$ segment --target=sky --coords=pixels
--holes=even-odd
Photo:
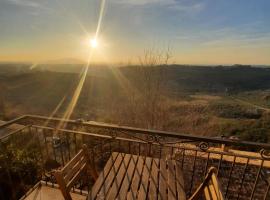
[[[98,46],[93,51],[92,61],[104,63],[136,63],[145,50],[152,49],[160,51],[170,48],[172,55],[171,63],[188,64],[245,64],[270,65],[270,0],[264,0],[105,0],[99,31],[97,36]],[[0,61],[31,62],[44,62],[58,60],[87,60],[92,47],[89,44],[89,40],[95,36],[100,16],[101,0],[0,0]]]

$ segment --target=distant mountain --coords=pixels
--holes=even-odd
[[[27,63],[19,63],[7,62],[4,62],[0,63],[0,74],[4,74],[17,73],[23,73],[29,71],[30,67],[33,64]]]
[[[162,68],[163,68],[162,73],[165,73],[168,80],[168,90],[175,92],[187,91],[188,92],[221,92],[232,93],[242,91],[265,89],[270,89],[270,67],[254,67],[247,65],[219,66],[196,66],[174,65],[169,66],[147,67],[143,69],[153,74]],[[35,65],[27,64],[0,64],[0,75],[24,74],[26,73],[31,74],[34,72],[46,72],[72,73],[79,74],[86,65],[87,64],[59,64],[60,60],[58,64],[39,64]],[[119,77],[121,77],[132,82],[135,86],[139,84],[138,78],[140,75],[135,66],[117,67],[110,67],[102,65],[89,66],[88,74],[93,77],[102,77],[108,79],[108,83],[118,81]],[[49,73],[51,77],[55,77],[56,73]],[[56,80],[57,83],[61,84],[61,80]],[[41,76],[46,79],[45,73]]]
[[[45,61],[38,63],[41,64],[61,64],[61,65],[65,64],[70,65],[70,64],[75,65],[79,65],[77,64],[81,65],[86,64],[86,62],[82,60],[74,58],[61,58],[63,59],[58,59]]]

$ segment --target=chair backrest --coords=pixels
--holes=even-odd
[[[88,168],[93,178],[96,180],[98,176],[94,167],[95,166],[91,164],[91,162],[87,149],[86,145],[84,145],[82,149],[60,170],[55,170],[54,175],[61,191],[65,199],[66,200],[72,200],[72,199],[69,192],[80,176],[81,173]]]
[[[219,200],[224,200],[224,198],[222,192],[217,176],[217,172],[216,168],[212,167],[211,167],[208,172],[203,182],[189,199],[190,200],[196,200],[201,199],[201,198],[204,194],[205,199],[208,200],[214,200],[212,199]]]

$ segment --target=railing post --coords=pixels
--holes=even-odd
[[[64,166],[65,163],[63,153],[63,148],[64,144],[62,140],[62,138],[60,138],[60,148],[59,146],[61,157],[62,165]]]
[[[98,176],[98,174],[95,166],[94,155],[93,149],[91,149],[91,154],[88,153],[88,150],[86,145],[83,145],[83,150],[85,155],[88,162],[89,167],[91,175],[95,181],[97,180]]]
[[[48,144],[47,143],[46,130],[42,129],[41,129],[43,134],[45,147],[46,151],[47,159],[49,157]],[[36,130],[38,130],[37,128]]]
[[[250,200],[252,200],[255,193],[258,181],[260,175],[264,162],[264,160],[261,160],[261,164],[258,171],[255,181],[252,191],[250,198]]]
[[[147,147],[147,156],[151,156],[152,152],[152,142],[148,142]]]
[[[267,200],[268,195],[270,188],[270,184],[269,182],[267,188],[264,198],[264,200]],[[269,198],[268,197],[268,199],[269,199]]]
[[[246,163],[244,169],[241,179],[240,186],[238,190],[237,196],[237,200],[239,200],[240,195],[243,185],[247,170],[247,169],[250,159],[248,158]]]

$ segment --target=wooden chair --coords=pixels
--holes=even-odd
[[[211,167],[208,172],[203,182],[189,199],[190,200],[196,200],[200,199],[204,196],[206,200],[224,200],[224,199],[220,185],[217,178],[217,169],[213,167]]]
[[[94,179],[95,181],[98,177],[98,174],[95,169],[94,165],[91,160],[86,145],[83,145],[83,148],[79,151],[77,155],[70,160],[61,170],[55,170],[54,175],[61,191],[65,199],[66,200],[72,200],[70,193],[71,188],[78,179],[81,173],[86,170],[90,170],[89,171],[91,175]]]

